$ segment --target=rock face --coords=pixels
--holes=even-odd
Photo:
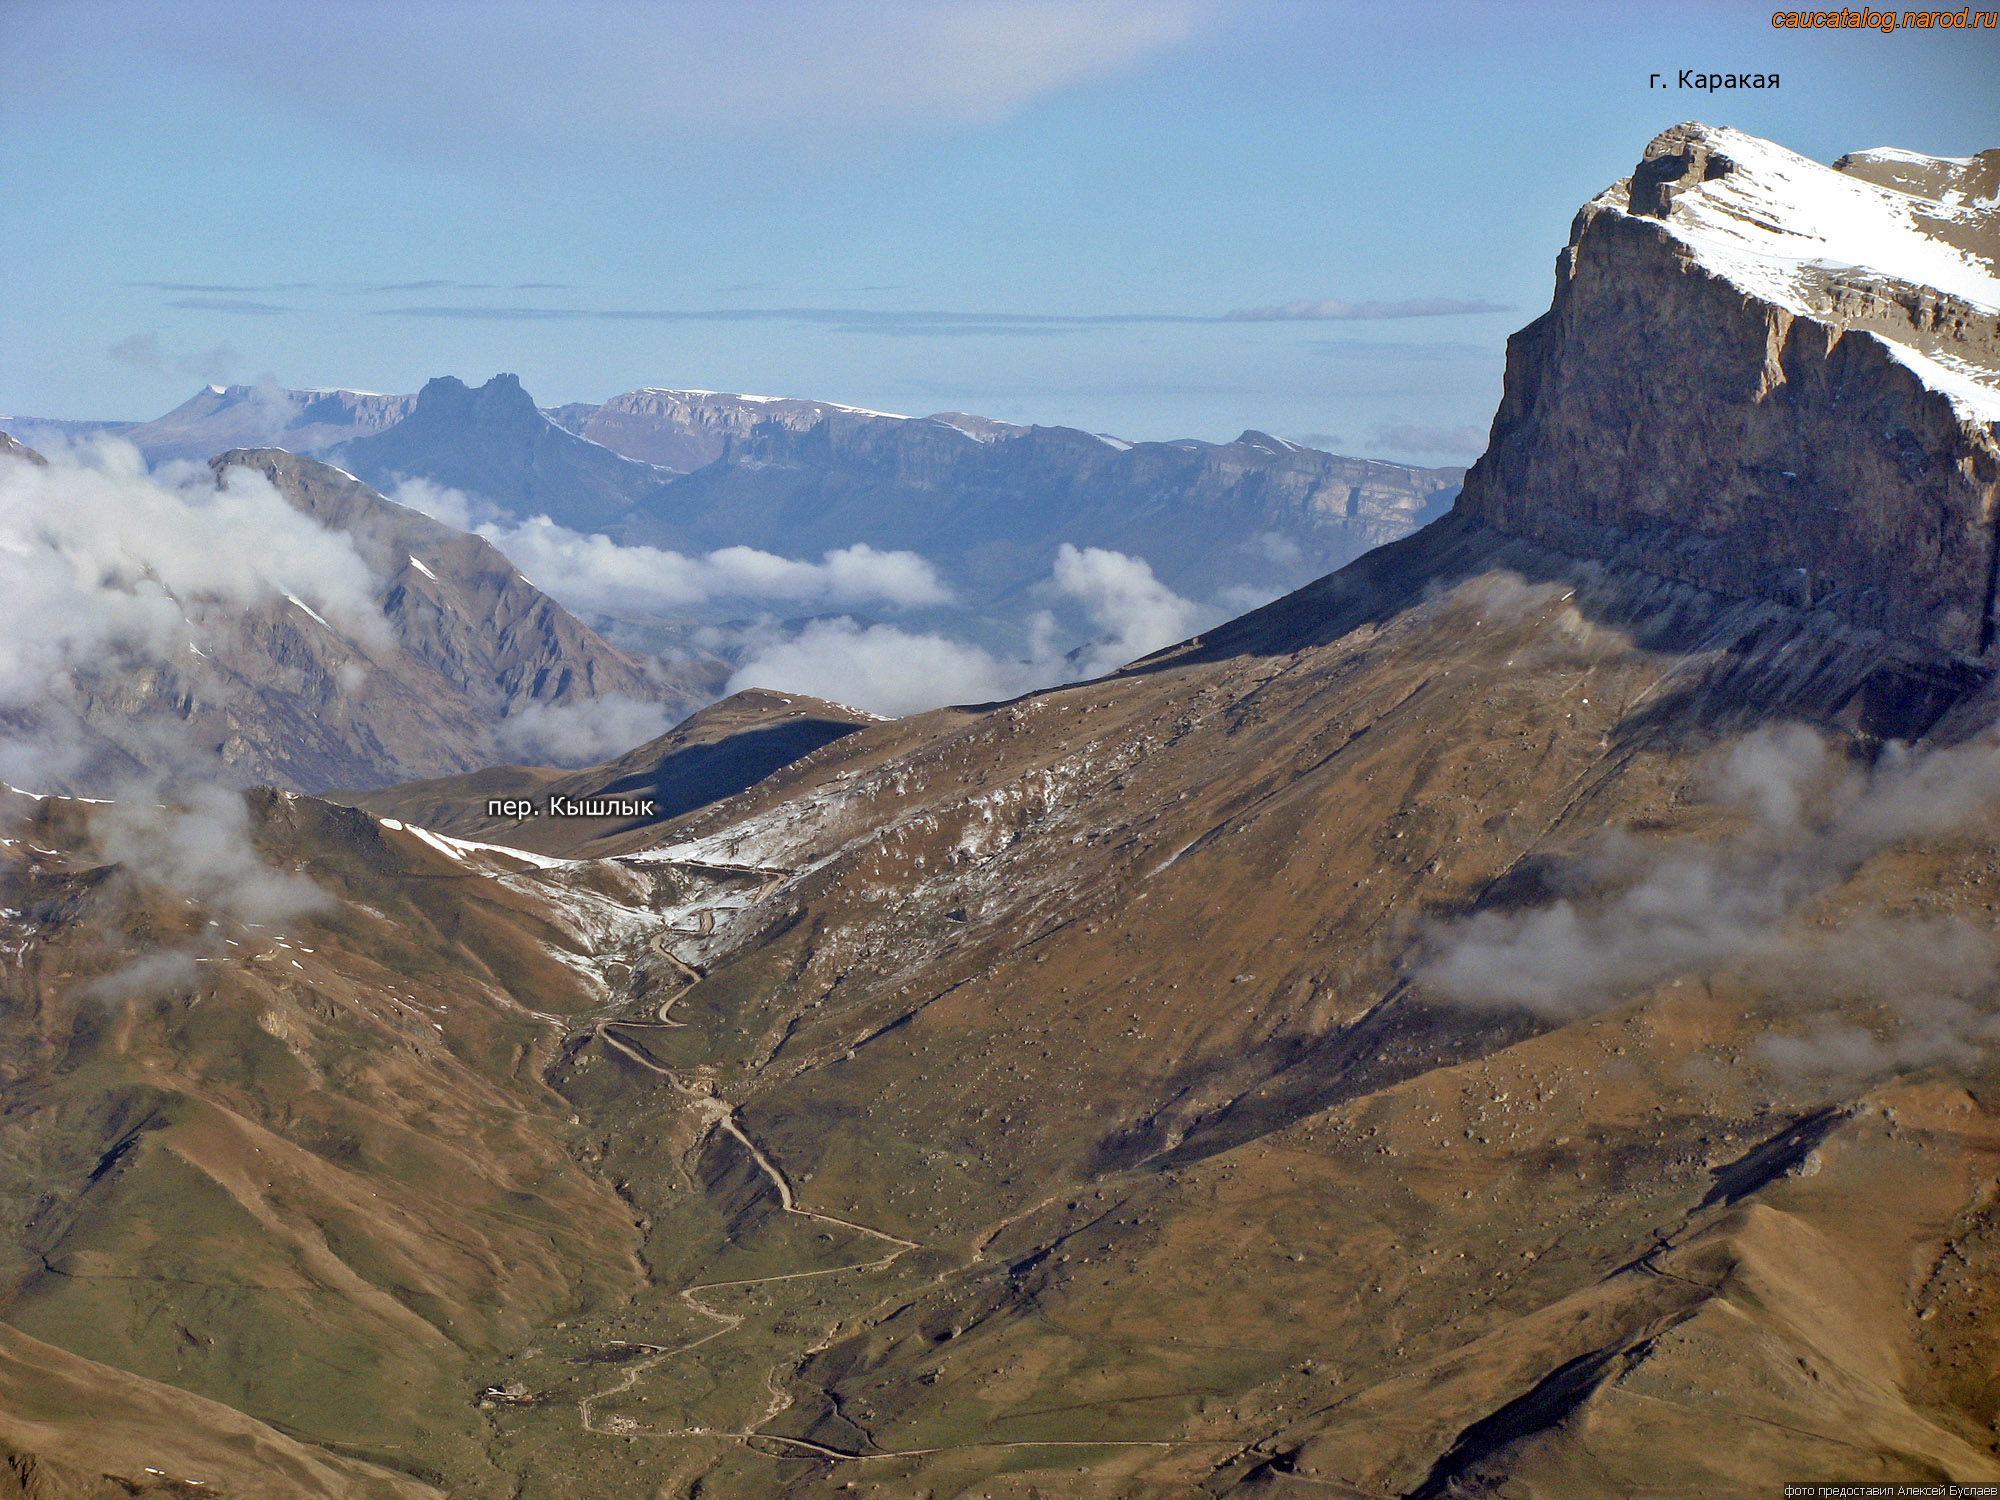
[[[103,795],[128,777],[160,768],[163,744],[185,745],[225,779],[304,790],[380,785],[528,757],[589,762],[612,747],[592,736],[609,721],[646,733],[715,695],[727,670],[692,652],[671,668],[617,650],[527,581],[491,544],[387,500],[343,471],[282,450],[231,450],[212,461],[219,484],[236,468],[261,474],[295,508],[329,530],[349,537],[367,571],[383,629],[365,633],[285,596],[245,607],[194,597],[177,599],[189,634],[186,652],[78,665],[71,674],[79,749],[74,770],[53,775],[55,788]],[[12,728],[33,736],[42,719]],[[637,736],[612,729],[612,746]],[[581,754],[562,755],[565,741],[580,745]]]
[[[769,425],[795,432],[816,425],[836,413],[896,420],[905,419],[839,404],[800,399],[691,390],[646,388],[620,394],[600,406],[579,405],[559,409],[547,415],[573,432],[627,456],[681,472],[689,472],[721,458],[733,441],[748,438],[758,427]]]
[[[402,476],[418,477],[475,494],[519,514],[544,513],[580,530],[604,530],[625,515],[635,497],[656,487],[665,475],[650,465],[631,460],[559,427],[542,414],[513,374],[500,374],[475,389],[450,376],[427,382],[406,419],[377,434],[353,440],[330,450],[327,455],[368,481],[389,489]]]
[[[1461,509],[1504,530],[1576,553],[1618,559],[1722,593],[1804,605],[1947,652],[1981,657],[1993,647],[1996,505],[2000,503],[2000,312],[1999,151],[1961,160],[1871,150],[1826,167],[1743,133],[1685,124],[1656,138],[1636,171],[1584,207],[1559,258],[1552,309],[1510,340],[1505,392],[1488,451],[1467,477]]]
[[[740,543],[796,555],[864,542],[883,548],[914,548],[939,564],[965,599],[990,601],[1043,579],[1059,543],[1107,547],[1145,558],[1171,587],[1202,596],[1233,586],[1303,581],[1409,532],[1441,513],[1458,491],[1461,469],[1424,469],[1337,456],[1249,430],[1225,444],[1185,440],[1133,444],[1066,427],[1023,427],[955,414],[900,419],[841,407],[811,413],[812,403],[783,403],[779,414],[729,438],[719,459],[640,498],[614,530],[617,540],[699,551]]]
[[[173,460],[204,461],[227,448],[280,447],[296,452],[317,453],[344,441],[382,431],[406,418],[416,405],[416,397],[339,389],[305,390],[237,385],[207,387],[161,418],[116,429],[115,435],[134,445],[152,464]]]

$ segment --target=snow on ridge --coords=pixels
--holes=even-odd
[[[1854,273],[1933,287],[1982,311],[2000,312],[2000,275],[1967,253],[1925,232],[1917,217],[1918,201],[1906,194],[1837,171],[1776,144],[1732,129],[1707,129],[1705,139],[1735,169],[1677,192],[1662,226],[1705,267],[1752,294],[1802,316],[1814,314],[1803,287],[1808,272]],[[1932,217],[1970,217],[1971,210],[1925,204]]]
[[[476,853],[491,853],[522,861],[542,869],[564,868],[576,862],[510,847],[451,837],[417,825],[386,817],[376,819],[381,826],[392,831],[408,833],[439,852],[459,863],[465,863],[468,855]]]
[[[1918,376],[1927,387],[1946,396],[1961,416],[1977,422],[2000,424],[2000,389],[1989,383],[1995,376],[1961,359],[1928,355],[1908,345],[1869,330],[1867,335],[1877,338],[1897,361]]]
[[[296,596],[288,593],[284,596],[294,605],[320,624],[328,629],[332,628],[327,621],[307,604]]]
[[[907,415],[810,398],[719,391],[694,388],[674,388],[644,387],[633,394],[706,398],[717,398],[760,404],[773,404],[790,402],[827,410],[902,421],[913,420]]]
[[[438,576],[419,559],[413,554],[409,554],[408,559],[411,565],[426,577],[436,581]]]

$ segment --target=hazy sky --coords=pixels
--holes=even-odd
[[[1250,425],[1350,452],[1427,463],[1466,462],[1482,442],[1498,391],[1504,337],[1547,306],[1552,262],[1578,204],[1632,167],[1650,136],[1684,118],[1738,126],[1821,159],[1881,143],[1957,155],[2000,144],[2000,32],[1779,31],[1759,4],[1356,5],[1265,0],[726,0],[0,0],[0,411],[60,417],[149,418],[213,379],[410,391],[431,375],[516,371],[545,406],[651,384],[806,395],[906,413],[951,409],[1149,437],[1225,438]],[[1707,94],[1673,87],[1679,70],[1779,73],[1777,91]]]

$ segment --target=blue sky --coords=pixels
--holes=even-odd
[[[652,384],[805,395],[907,413],[955,409],[1145,437],[1225,438],[1250,425],[1353,453],[1424,463],[1469,461],[1496,402],[1505,336],[1547,306],[1552,261],[1578,204],[1630,168],[1653,133],[1684,118],[1738,126],[1822,159],[1882,143],[1959,155],[2000,144],[2000,32],[1777,31],[1766,7],[1716,4],[1358,6],[1278,0],[795,0],[791,3],[553,0],[0,0],[0,411],[81,419],[157,416],[209,379],[410,391],[431,375],[516,371],[545,406]],[[1682,70],[1779,73],[1780,89],[1713,95],[1647,85]],[[1341,316],[1229,318],[1234,313],[1300,305]]]

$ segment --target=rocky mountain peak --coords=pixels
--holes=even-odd
[[[1690,122],[1657,136],[1634,172],[1583,207],[1560,258],[1551,311],[1510,339],[1506,387],[1488,451],[1467,478],[1463,508],[1500,528],[1571,552],[1625,562],[1715,591],[1828,610],[1845,621],[1949,653],[1982,657],[1993,647],[2000,497],[2000,207],[1984,190],[2000,153],[1951,159],[1882,148],[1853,155],[1834,168],[1741,132]]]

